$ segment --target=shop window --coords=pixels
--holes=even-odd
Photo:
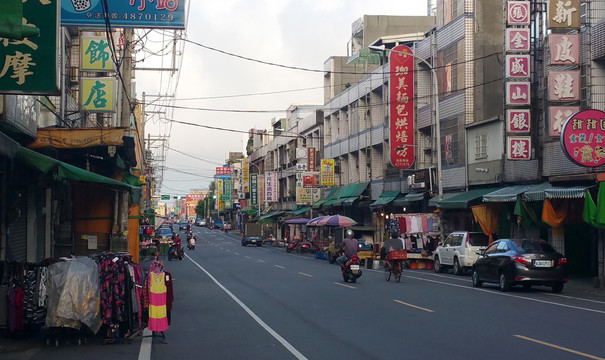
[[[485,159],[488,157],[487,152],[487,143],[488,139],[487,134],[481,134],[475,136],[475,160]]]

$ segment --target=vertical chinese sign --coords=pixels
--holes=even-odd
[[[548,122],[549,136],[555,138],[560,137],[563,125],[570,116],[580,111],[579,101],[580,97],[580,72],[579,68],[581,49],[580,35],[577,31],[581,25],[579,0],[549,0],[548,5],[548,46],[550,53],[548,60]]]
[[[530,50],[531,38],[529,26],[531,22],[530,11],[530,1],[518,1],[508,0],[506,4],[506,15],[505,46],[506,51],[505,66],[505,100],[506,110],[505,114],[506,128],[506,152],[508,160],[531,160],[532,143],[530,134],[531,130],[531,112],[529,108],[531,104],[531,85],[530,81],[531,73],[531,58],[529,54]]]
[[[256,173],[252,173],[251,175],[250,173],[250,204],[252,207],[256,207],[259,205],[258,192],[258,176]]]
[[[413,73],[414,65],[413,57],[405,53],[413,54],[411,49],[404,45],[396,45],[389,54],[389,104],[390,124],[389,122],[390,162],[395,168],[402,169],[410,168],[414,162],[414,71]]]
[[[320,176],[320,182],[321,186],[334,186],[335,182],[335,176],[334,159],[321,159]]]
[[[276,202],[278,201],[277,190],[277,172],[266,172],[265,179],[265,198],[267,202]]]
[[[242,161],[242,192],[244,193],[248,193],[249,191],[249,159],[245,157]]]
[[[25,37],[21,40],[14,40],[0,37],[0,89],[2,93],[24,94],[31,95],[59,95],[59,81],[60,77],[59,64],[59,11],[58,0],[32,1],[23,1],[23,26],[39,29],[41,35],[32,37]]]

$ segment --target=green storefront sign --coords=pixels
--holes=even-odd
[[[25,0],[23,4],[23,25],[40,29],[40,35],[36,37],[25,37],[21,40],[0,38],[0,92],[5,93],[37,95],[59,95],[59,54],[58,37],[59,29],[58,24],[59,14],[57,0]]]

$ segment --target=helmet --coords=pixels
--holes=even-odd
[[[351,239],[354,235],[354,234],[353,230],[349,229],[347,230],[346,231],[346,237],[351,237]]]

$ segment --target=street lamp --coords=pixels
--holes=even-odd
[[[433,84],[433,95],[435,107],[435,124],[437,155],[437,170],[438,190],[439,200],[443,199],[442,173],[441,156],[441,140],[440,131],[439,110],[438,87],[438,82],[435,68],[425,60],[412,53],[403,52],[386,48],[384,44],[379,46],[369,45],[367,49],[384,52],[390,51],[411,56],[428,66],[432,74]]]

